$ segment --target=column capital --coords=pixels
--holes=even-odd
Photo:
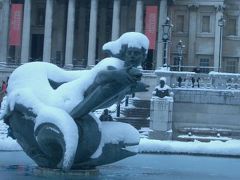
[[[198,9],[199,8],[199,4],[188,4],[188,8],[190,11],[194,11]]]

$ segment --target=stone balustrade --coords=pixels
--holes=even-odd
[[[203,138],[207,141],[213,137],[219,139],[229,138],[240,139],[240,123],[239,119],[240,115],[240,74],[220,73],[213,73],[206,74],[191,72],[155,71],[155,79],[154,77],[149,74],[144,74],[143,81],[148,82],[154,78],[157,86],[160,77],[166,77],[168,86],[171,86],[174,94],[173,99],[173,106],[172,111],[161,111],[162,103],[158,99],[152,100],[151,99],[150,128],[154,131],[149,134],[153,139],[175,139],[183,138],[183,140]],[[167,136],[171,130],[166,128],[170,122],[172,123],[172,136]],[[172,116],[172,121],[163,121],[169,116]],[[149,100],[153,96],[148,92]],[[151,85],[149,89],[154,89],[155,86]],[[182,83],[179,82],[179,77],[181,77]],[[143,98],[148,98],[145,93]],[[193,87],[193,77],[195,82]],[[228,131],[228,134],[224,133]]]
[[[199,73],[191,72],[186,72],[166,71],[155,71],[155,73],[158,77],[162,77],[163,76],[167,78],[167,83],[173,88],[180,88],[178,87],[185,88],[193,88],[192,78],[193,80],[193,77],[195,81],[194,86],[194,88],[198,88],[198,84],[197,80],[199,80],[199,88],[206,89],[225,89],[240,90],[240,74],[227,73],[223,73],[211,72],[208,74]],[[182,80],[181,85],[179,83],[179,78],[180,76]]]

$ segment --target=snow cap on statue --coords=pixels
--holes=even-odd
[[[166,83],[166,78],[164,77],[162,77],[158,80],[163,81]]]
[[[147,54],[149,46],[149,40],[144,34],[137,32],[127,32],[122,35],[116,40],[108,42],[103,45],[103,51],[109,51],[113,54],[119,54],[121,49],[123,45],[127,45],[127,47],[135,47],[140,49],[143,48],[145,49],[145,54]]]

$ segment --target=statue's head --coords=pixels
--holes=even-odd
[[[104,115],[108,115],[109,113],[108,109],[104,109]]]
[[[149,41],[147,37],[143,34],[138,32],[126,32],[128,33],[124,33],[119,39],[106,43],[103,47],[103,51],[109,55],[109,56],[118,58],[125,61],[125,66],[131,66],[136,67],[140,65],[144,61],[147,56],[148,49],[149,45]]]
[[[120,56],[119,58],[125,61],[125,65],[126,67],[131,66],[136,67],[140,65],[141,65],[141,63],[145,60],[146,56],[146,50],[143,48],[131,47],[127,47],[127,45],[123,45],[121,50],[120,52]]]
[[[166,78],[165,77],[161,77],[159,83],[161,88],[163,88],[165,86],[166,82]]]

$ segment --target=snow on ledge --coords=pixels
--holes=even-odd
[[[197,154],[208,154],[221,155],[228,156],[226,155],[233,156],[240,156],[240,140],[231,140],[224,142],[220,141],[202,142],[197,141],[191,142],[168,141],[152,140],[144,138],[140,141],[139,149],[139,153],[176,153]]]

